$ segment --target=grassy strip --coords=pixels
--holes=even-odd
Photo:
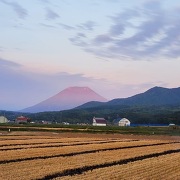
[[[158,153],[149,154],[140,156],[132,157],[134,158],[129,158],[121,160],[110,162],[102,164],[93,165],[89,166],[84,166],[79,168],[69,169],[65,170],[61,172],[48,175],[41,178],[35,179],[38,180],[50,180],[56,178],[67,176],[73,176],[79,174],[81,174],[85,172],[94,170],[96,169],[109,167],[117,165],[122,165],[137,161],[145,160],[146,159],[153,158],[165,155],[168,155],[174,153],[179,153],[180,151],[180,149],[176,149],[178,150],[169,150]]]
[[[22,125],[0,126],[0,130],[7,131],[10,129],[12,130],[10,131],[39,131],[44,132],[42,131],[49,132],[59,132],[57,133],[66,132],[71,132],[98,133],[111,133],[130,134],[150,135],[155,135],[153,134],[160,135],[175,135],[179,136],[180,134],[180,129],[179,127],[175,129],[168,127],[127,127],[107,126],[103,127],[93,126],[87,126],[71,125],[67,126],[63,125],[32,125],[26,124],[28,125]]]
[[[39,156],[26,158],[14,159],[8,160],[4,160],[0,161],[0,164],[4,164],[18,162],[34,160],[41,159],[45,159],[61,157],[67,157],[79,155],[84,154],[89,154],[99,152],[114,150],[127,149],[137,148],[142,147],[148,147],[162,145],[172,144],[176,144],[180,142],[170,142],[168,143],[159,143],[142,145],[137,145],[121,147],[108,148],[104,149],[88,150],[79,152],[75,152],[64,154],[60,154],[48,156]]]

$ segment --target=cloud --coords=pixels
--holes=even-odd
[[[94,28],[96,25],[97,24],[93,21],[88,21],[86,22],[81,24],[77,26],[79,28],[83,30],[87,30],[91,31],[95,29]]]
[[[68,39],[75,45],[83,47],[87,46],[88,44],[82,40],[86,38],[86,35],[83,33],[77,33],[76,36],[75,36],[71,38]]]
[[[61,17],[55,12],[49,8],[46,8],[46,19],[49,20],[53,20],[56,19]]]
[[[180,22],[179,10],[177,7],[170,9],[164,9],[160,1],[156,0],[149,0],[139,6],[132,9],[126,9],[122,12],[113,16],[108,17],[112,22],[109,26],[107,31],[96,35],[92,38],[92,34],[86,34],[86,39],[82,37],[78,37],[76,35],[70,39],[73,44],[77,45],[82,47],[84,51],[88,52],[100,57],[104,57],[127,60],[151,60],[163,58],[175,58],[180,57],[180,27],[179,20]],[[95,28],[96,22],[91,23],[86,23],[92,25],[91,31]],[[87,30],[89,26],[84,26],[83,27],[81,23],[79,27],[83,28]]]
[[[50,3],[49,0],[39,0],[40,2],[49,4]]]
[[[56,26],[48,25],[49,24],[40,23],[41,26],[48,28],[56,28]]]
[[[76,29],[72,26],[70,26],[62,23],[58,23],[58,25],[60,25],[63,29],[67,30],[71,30]]]
[[[94,42],[96,45],[101,44],[105,44],[111,42],[113,39],[107,34],[101,34],[103,35],[99,35],[94,38]]]
[[[21,67],[21,65],[12,61],[0,58],[0,68],[1,68],[10,67],[8,68],[17,67]]]
[[[6,0],[0,0],[0,2],[1,2],[11,7],[18,16],[20,19],[25,19],[23,18],[27,17],[28,13],[28,11],[21,6],[21,5],[14,1],[15,2],[12,1],[10,2]]]

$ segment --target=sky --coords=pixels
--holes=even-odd
[[[84,87],[88,87],[109,100],[116,98],[125,98],[145,91],[155,86],[170,88],[180,87],[180,69],[180,0],[70,0],[0,0],[0,110],[19,110],[36,104],[54,95],[68,87],[77,86]]]

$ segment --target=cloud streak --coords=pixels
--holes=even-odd
[[[17,67],[21,67],[21,65],[12,61],[1,58],[0,59],[0,68],[9,67],[7,68]]]
[[[6,0],[0,0],[0,2],[1,2],[7,5],[12,8],[17,15],[20,19],[25,19],[23,18],[27,17],[28,13],[28,11],[19,4],[17,2],[13,1],[10,2]]]
[[[108,17],[111,19],[112,23],[107,31],[102,34],[99,34],[93,37],[90,35],[86,34],[86,38],[82,37],[76,35],[70,39],[73,44],[80,46],[87,52],[91,53],[97,56],[104,57],[127,60],[152,60],[158,57],[163,58],[176,58],[180,57],[180,27],[179,20],[180,22],[179,10],[176,8],[169,10],[163,9],[159,1],[152,0],[146,2],[140,6],[136,8],[131,9],[127,9],[120,13],[114,16]],[[91,31],[95,28],[95,23],[94,21]],[[89,30],[91,29],[85,28],[82,30]]]
[[[60,18],[59,14],[52,10],[53,9],[47,8],[46,9],[46,19],[49,20],[54,20],[58,18]]]
[[[88,21],[86,22],[81,24],[77,26],[79,28],[83,30],[93,31],[96,25],[97,24],[93,21]]]

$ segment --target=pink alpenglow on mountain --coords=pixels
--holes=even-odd
[[[87,87],[70,87],[66,89],[65,89],[62,91],[46,100],[39,103],[33,106],[22,110],[22,112],[35,112],[54,111],[58,111],[71,109],[81,105],[88,102],[93,101],[105,102],[108,100],[106,99],[95,92],[91,89]]]

